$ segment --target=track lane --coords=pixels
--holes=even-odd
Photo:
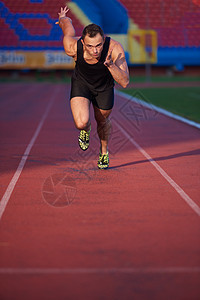
[[[200,169],[195,165],[199,162],[200,148],[200,131],[197,129],[162,115],[163,114],[156,114],[152,111],[145,108],[141,109],[141,106],[123,97],[120,98],[127,108],[126,107],[125,115],[123,111],[124,104],[120,104],[116,112],[122,116],[122,126],[126,121],[126,126],[125,130],[129,136],[139,143],[139,146],[146,150],[153,160],[158,163],[169,176],[190,196],[199,207],[200,205],[200,196],[199,187]],[[152,126],[148,126],[150,120]],[[133,161],[133,165],[137,162]]]
[[[199,219],[181,199],[178,195],[135,147],[121,136],[114,125],[111,140],[111,168],[103,173],[96,169],[98,142],[93,133],[89,152],[84,154],[77,149],[77,132],[73,125],[71,116],[66,102],[67,94],[64,86],[59,86],[57,99],[49,115],[33,148],[1,222],[0,229],[1,270],[13,268],[13,274],[0,273],[3,295],[8,298],[17,295],[25,295],[31,299],[42,295],[43,299],[51,299],[60,298],[81,299],[81,293],[86,298],[98,295],[103,299],[122,299],[125,295],[126,299],[147,299],[154,299],[174,297],[180,300],[183,294],[193,300],[199,293],[199,230]],[[77,193],[71,205],[59,209],[47,204],[42,197],[42,190],[45,179],[55,173],[64,173],[76,181]],[[155,121],[160,122],[160,116],[155,118],[151,115],[148,120],[141,120],[139,131],[135,129],[134,135],[147,150],[160,156],[159,147],[163,149],[168,145],[173,153],[171,145],[176,145],[175,140],[170,144],[164,137],[156,138]],[[121,102],[116,104],[116,116],[129,130],[128,121],[121,115]],[[150,144],[149,129],[145,132],[146,124],[154,128],[151,139],[156,140],[155,145]],[[14,270],[34,270],[28,276],[19,272],[17,278]],[[58,269],[58,273],[41,274],[43,269],[48,271],[49,268]],[[39,275],[34,273],[35,269],[40,269]],[[63,274],[62,270],[69,270],[69,274]],[[196,157],[188,155],[187,160]],[[168,165],[170,159],[163,161]],[[179,156],[172,159],[177,162]],[[127,270],[123,274],[119,271]],[[188,142],[190,137],[185,136]]]
[[[1,165],[0,169],[1,175],[1,186],[0,197],[2,198],[5,191],[18,166],[26,148],[35,130],[48,102],[48,98],[45,97],[46,90],[50,88],[50,84],[44,85],[38,84],[36,89],[32,84],[21,84],[17,85],[15,84],[9,89],[11,93],[6,93],[4,97],[2,94],[0,105],[1,110],[0,111],[1,143],[0,147],[1,159]],[[34,98],[34,101],[29,101],[30,98]],[[19,91],[23,91],[23,96]],[[8,96],[8,102],[6,99]],[[10,85],[7,84],[6,87]]]

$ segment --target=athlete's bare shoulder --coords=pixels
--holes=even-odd
[[[117,41],[111,38],[110,41],[109,52],[112,48],[112,55],[117,56],[120,54],[122,55],[123,54],[124,56],[124,51],[123,47],[120,42]]]
[[[126,61],[125,56],[124,49],[120,42],[119,42],[115,40],[111,39],[110,41],[109,52],[111,53],[113,62],[119,63],[118,64],[123,62]]]

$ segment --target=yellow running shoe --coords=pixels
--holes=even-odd
[[[107,169],[109,166],[109,156],[108,152],[106,154],[102,154],[100,153],[99,155],[99,159],[97,164],[99,169]]]
[[[88,132],[84,130],[81,130],[79,135],[79,139],[78,140],[80,148],[84,151],[86,151],[88,149],[89,145],[90,134],[91,130],[91,126],[90,125],[90,130]]]

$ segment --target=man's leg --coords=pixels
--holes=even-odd
[[[72,114],[73,116],[76,128],[80,130],[79,140],[79,144],[80,148],[84,151],[88,149],[89,145],[89,138],[91,126],[90,121],[89,111],[90,109],[90,102],[87,98],[81,97],[75,97],[70,100]]]
[[[111,122],[109,118],[109,116],[112,110],[103,110],[98,108],[94,106],[94,109],[95,119],[97,123],[97,131],[100,141],[101,148],[100,149],[102,154],[106,154],[108,150],[108,143],[111,130]]]
[[[75,125],[77,129],[82,130],[89,131],[90,127],[90,118],[89,114],[90,106],[90,102],[87,98],[81,97],[75,97],[70,100],[72,114],[74,119]]]

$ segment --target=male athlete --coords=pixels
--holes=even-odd
[[[59,25],[64,33],[63,43],[65,51],[67,55],[74,58],[76,64],[71,81],[71,88],[70,103],[75,125],[80,130],[79,139],[79,146],[84,151],[88,149],[89,145],[89,140],[91,128],[89,110],[91,101],[94,109],[94,114],[97,125],[97,131],[100,141],[100,149],[98,163],[98,169],[106,169],[109,165],[108,142],[111,128],[111,124],[109,117],[113,107],[114,101],[114,80],[120,84],[124,88],[129,84],[129,73],[125,56],[124,51],[120,43],[108,37],[104,37],[102,29],[97,24],[90,24],[84,28],[81,38],[75,36],[75,31],[70,18],[69,19],[66,15],[69,10],[67,7],[61,8],[59,15]]]

